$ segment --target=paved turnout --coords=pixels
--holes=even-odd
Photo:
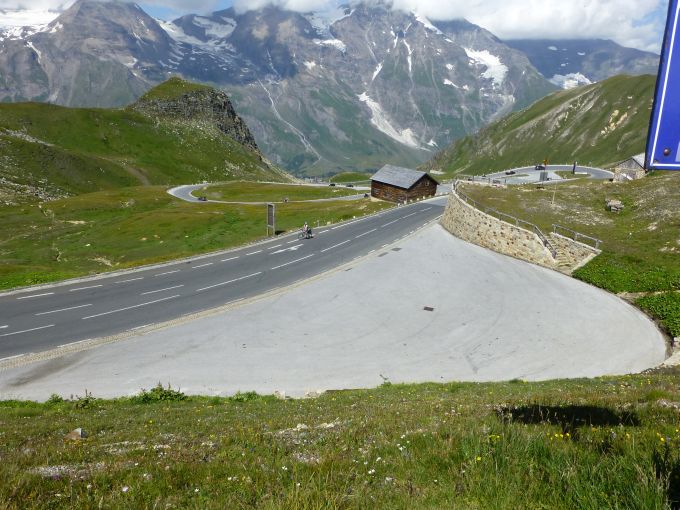
[[[291,396],[302,396],[308,391],[377,386],[387,379],[393,382],[509,380],[515,378],[534,380],[636,372],[659,364],[665,358],[665,338],[644,314],[613,295],[553,271],[504,256],[457,239],[435,224],[362,260],[300,286],[193,320],[185,321],[91,349],[82,349],[31,364],[0,371],[0,398],[47,399],[54,391],[63,396],[82,395],[86,389],[98,397],[112,397],[136,393],[161,382],[193,394],[222,395],[252,390],[265,394],[282,391]]]
[[[442,214],[446,198],[440,198],[391,210],[355,221],[316,229],[314,239],[299,239],[297,234],[278,238],[236,250],[121,274],[116,274],[0,296],[0,359],[32,352],[39,352],[75,341],[112,335],[148,325],[167,321],[250,297],[303,280],[370,253],[411,233]]]

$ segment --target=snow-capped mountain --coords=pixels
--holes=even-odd
[[[660,56],[647,52],[621,46],[610,40],[594,40],[521,40],[507,41],[508,45],[525,53],[536,68],[554,84],[562,88],[571,88],[603,80],[619,74],[639,75],[646,74],[657,74]]]
[[[153,19],[134,3],[80,0],[54,20],[43,25],[0,35],[0,100],[39,100],[74,106],[122,106],[133,101],[153,85],[173,75],[225,88],[248,124],[268,158],[297,173],[325,173],[353,169],[366,170],[390,162],[413,166],[452,141],[476,130],[509,111],[526,106],[555,88],[535,68],[524,53],[507,45],[487,31],[464,20],[436,24],[416,14],[397,11],[374,2],[317,13],[300,14],[272,7],[241,13],[228,9],[204,16],[186,15],[170,23]]]

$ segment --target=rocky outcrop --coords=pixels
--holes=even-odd
[[[227,95],[222,92],[212,89],[204,89],[183,94],[174,98],[152,99],[143,98],[131,106],[132,109],[150,117],[174,118],[179,120],[208,122],[215,125],[221,132],[248,148],[260,154],[256,141],[245,122],[239,117]]]

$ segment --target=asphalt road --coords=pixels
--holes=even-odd
[[[182,185],[168,190],[169,194],[177,198],[187,202],[198,203],[207,202],[227,204],[258,204],[262,205],[268,202],[254,202],[232,201],[211,200],[201,201],[192,192],[203,189],[212,185],[208,184],[199,184],[197,185]],[[305,200],[302,202],[324,202],[342,200],[357,200],[365,198],[364,195],[368,190],[370,193],[370,188],[357,187],[358,194],[345,196],[319,199]],[[326,185],[302,184],[298,186],[326,187]],[[296,202],[294,199],[290,202]],[[289,185],[293,187],[296,185]]]
[[[48,350],[71,342],[111,335],[195,313],[247,298],[306,279],[368,254],[413,232],[443,213],[446,197],[394,209],[355,221],[315,230],[314,239],[302,240],[295,235],[276,238],[263,243],[230,251],[125,273],[112,274],[38,289],[30,289],[0,296],[0,359],[27,353]]]

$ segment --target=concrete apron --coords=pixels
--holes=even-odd
[[[46,400],[53,392],[63,396],[83,395],[86,389],[98,398],[131,395],[162,382],[190,394],[223,395],[252,390],[269,395],[277,391],[290,396],[302,396],[311,391],[379,386],[386,378],[392,382],[534,380],[634,373],[658,365],[665,359],[666,345],[663,335],[644,314],[615,296],[555,272],[472,245],[455,238],[436,224],[351,266],[309,283],[224,312],[146,333],[90,349],[23,366],[0,371],[0,398]]]

